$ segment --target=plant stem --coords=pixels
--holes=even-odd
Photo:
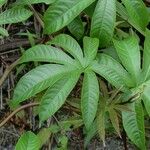
[[[20,107],[15,110],[5,119],[0,123],[0,128],[6,124],[15,114],[24,109],[30,107],[38,106],[40,103],[36,102],[37,103],[32,103],[26,104]]]
[[[32,5],[28,5],[29,7],[33,12],[36,18],[42,27],[43,29],[44,27],[44,23],[37,12],[36,11],[33,7]]]

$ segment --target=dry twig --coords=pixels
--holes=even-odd
[[[15,110],[5,119],[0,123],[0,128],[6,124],[15,114],[22,110],[26,108],[37,106],[41,103],[28,103],[30,104],[26,104],[20,107]]]

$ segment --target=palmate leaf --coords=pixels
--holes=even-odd
[[[17,0],[15,3],[15,5],[25,5],[36,4],[41,3],[50,4],[55,2],[57,0]]]
[[[97,3],[93,16],[92,15],[91,29],[90,33],[91,37],[94,37],[99,38],[100,43],[100,47],[104,47],[108,45],[113,36],[114,29],[115,25],[116,15],[116,1],[114,0],[99,0]]]
[[[95,0],[62,0],[58,0],[50,6],[49,7],[45,13],[44,18],[45,27],[44,30],[45,33],[50,34],[55,32],[59,30],[67,25],[74,19],[87,7],[95,1]]]
[[[132,76],[132,77],[136,84],[139,80],[139,77],[141,72],[140,65],[141,65],[140,50],[138,43],[138,41],[136,37],[132,36],[133,37],[130,37],[124,40],[120,41],[114,40],[114,45],[116,49],[117,53],[119,57],[122,62],[122,63],[127,70]]]
[[[150,53],[150,41],[149,43],[150,39],[150,31],[148,30],[146,30],[146,35],[144,45],[143,59],[142,74],[142,78],[144,82],[147,78],[148,79],[149,76],[150,78],[150,57],[149,59]]]
[[[37,45],[31,48],[24,52],[23,56],[20,59],[20,63],[22,63],[32,61],[51,62],[53,63],[68,64],[73,64],[74,62],[74,60],[69,56],[61,50],[57,48],[47,45],[41,44],[42,45]]]
[[[99,97],[99,87],[98,80],[94,72],[90,71],[84,73],[84,77],[82,90],[81,99],[81,108],[83,120],[87,130],[89,130],[92,123],[95,117],[97,110],[98,103]]]
[[[95,59],[96,57],[99,45],[99,40],[96,38],[84,37],[83,39],[83,43],[84,55],[86,59],[90,61]]]
[[[32,12],[24,8],[18,7],[10,9],[9,9],[0,14],[0,25],[5,24],[16,23],[24,21],[28,19],[32,14]]]
[[[42,65],[37,67],[34,69],[30,71],[25,75],[21,78],[16,87],[14,91],[14,93],[12,103],[12,107],[19,104],[21,102],[29,98],[42,91],[51,86],[58,80],[64,76],[66,74],[70,73],[76,69],[72,67],[54,64],[45,64],[47,65]]]
[[[121,90],[125,90],[127,86],[128,87],[133,87],[134,85],[134,84],[131,79],[130,76],[124,68],[115,60],[111,57],[105,54],[102,54],[98,55],[98,60],[93,63],[92,68],[94,71],[103,77],[107,80],[113,85],[117,88],[121,88]]]
[[[72,74],[71,74],[63,78],[58,81],[52,86],[48,89],[44,95],[41,100],[41,103],[39,107],[39,116],[41,121],[43,121],[47,119],[53,115],[64,103],[66,99],[74,87],[78,80],[80,74],[76,73]]]
[[[80,61],[81,63],[83,59],[83,55],[82,50],[80,46],[75,39],[70,36],[66,34],[61,34],[57,36],[53,39],[53,40],[48,43],[53,44],[54,44],[61,47],[70,54],[76,59]]]
[[[141,102],[137,102],[137,103],[130,104],[133,106],[131,106],[132,112],[122,112],[123,126],[128,136],[134,143],[135,144],[142,150],[146,150],[145,143],[145,133],[144,129],[145,131],[144,124],[144,115],[143,108]]]
[[[15,150],[39,150],[40,146],[40,141],[38,137],[33,133],[29,131],[25,133],[24,133],[19,140],[16,145]]]
[[[143,1],[141,0],[122,0],[122,1],[126,8],[129,18],[129,19],[135,27],[139,28],[143,31],[145,31],[147,24],[148,26],[149,19],[149,15],[146,7]]]
[[[67,26],[70,32],[75,36],[77,40],[79,40],[83,37],[84,33],[84,26],[82,21],[80,17],[79,16],[77,17]]]

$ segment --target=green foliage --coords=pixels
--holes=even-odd
[[[78,82],[78,80],[83,78],[83,82],[81,85],[81,106],[78,108],[82,115],[82,119],[69,120],[61,122],[52,125],[48,128],[42,130],[36,135],[31,132],[27,132],[22,135],[16,146],[16,150],[33,149],[40,149],[42,146],[52,134],[60,134],[57,142],[61,145],[57,149],[67,149],[68,138],[62,131],[63,128],[65,132],[71,130],[71,126],[74,125],[73,129],[82,125],[85,125],[85,148],[92,137],[98,132],[101,139],[105,145],[106,130],[110,123],[117,135],[121,136],[121,121],[128,136],[135,145],[142,150],[146,150],[146,145],[144,119],[145,117],[144,108],[150,116],[150,51],[150,32],[148,28],[149,20],[149,14],[147,8],[142,0],[122,0],[122,2],[115,0],[25,0],[18,0],[12,5],[13,7],[3,11],[3,5],[5,8],[6,0],[0,0],[0,7],[2,7],[2,13],[0,13],[0,25],[16,23],[25,21],[33,15],[37,18],[44,22],[42,36],[47,33],[52,39],[45,44],[38,44],[30,48],[23,53],[18,64],[36,62],[36,67],[23,76],[19,81],[14,91],[13,97],[10,106],[15,107],[19,105],[23,102],[41,93],[40,104],[38,108],[39,121],[43,122],[54,115],[65,103],[67,98]],[[43,6],[48,5],[48,9],[44,12],[37,12],[33,9],[30,11],[34,4],[42,3]],[[0,35],[5,36],[9,36],[8,32],[2,25],[0,28]],[[143,37],[140,41],[141,34],[145,36],[144,47],[142,47]],[[68,30],[73,36],[68,35]]]
[[[98,0],[97,4],[95,8],[93,16],[92,15],[91,29],[90,33],[91,37],[95,37],[99,38],[100,42],[100,47],[104,47],[108,45],[111,40],[112,39],[115,25],[116,15],[116,4],[115,0]]]
[[[81,109],[83,117],[84,122],[87,129],[88,130],[89,130],[96,115],[98,103],[99,97],[99,86],[97,78],[94,72],[92,71],[89,71],[85,72],[84,76],[82,92],[81,97]]]
[[[131,75],[132,76],[132,80],[136,82],[136,83],[135,87],[131,90],[133,94],[134,93],[138,92],[140,94],[135,94],[132,101],[133,103],[131,108],[133,112],[123,112],[122,114],[123,124],[129,138],[141,149],[146,149],[145,146],[145,141],[144,122],[144,116],[143,109],[141,104],[141,100],[143,100],[145,105],[146,110],[148,110],[149,104],[148,90],[150,85],[149,84],[149,78],[147,77],[147,73],[149,73],[149,66],[147,62],[148,60],[146,53],[148,53],[148,50],[147,45],[149,44],[147,40],[148,40],[149,36],[148,35],[149,31],[147,31],[147,34],[146,39],[144,43],[144,50],[143,65],[141,70],[141,64],[140,52],[137,40],[135,37],[129,37],[129,38],[122,41],[118,41],[114,40],[114,44],[116,48],[118,55],[119,56],[122,63],[126,69]]]
[[[66,99],[70,93],[77,82],[79,78],[79,74],[77,73],[73,73],[63,78],[50,87],[43,96],[41,100],[41,104],[39,108],[39,116],[41,121],[43,121],[47,119],[55,113],[64,103]]]
[[[135,81],[135,83],[137,83],[139,79],[140,71],[141,73],[140,66],[140,51],[138,43],[138,39],[137,41],[136,37],[130,37],[123,41],[118,41],[114,40],[114,44],[118,55],[124,66],[131,75],[132,77]]]
[[[80,17],[79,16],[77,17],[67,26],[69,30],[72,34],[73,35],[77,38],[76,39],[80,40],[83,36],[84,34],[84,26],[82,21]]]
[[[20,138],[16,146],[15,150],[39,150],[40,146],[40,142],[38,137],[33,133],[29,131],[29,132],[24,133]]]
[[[32,12],[24,8],[18,7],[16,8],[12,8],[5,11],[0,14],[0,25],[14,23],[25,21],[27,19],[32,15]]]
[[[149,15],[145,5],[144,4],[142,0],[122,0],[122,1],[126,8],[126,10],[128,14],[128,16],[132,24],[134,24],[135,28],[139,28],[140,30],[145,31],[147,24],[148,26],[149,19]]]
[[[74,19],[87,7],[95,1],[95,0],[64,0],[58,0],[50,6],[49,7],[46,12],[44,16],[45,27],[44,30],[45,33],[50,34],[59,30],[69,24]]]
[[[21,78],[15,89],[13,99],[11,105],[16,107],[20,103],[40,92],[50,87],[43,96],[41,100],[41,103],[39,107],[39,112],[40,120],[43,121],[47,119],[53,115],[64,103],[67,97],[77,82],[81,73],[84,73],[84,78],[82,91],[81,98],[81,107],[84,122],[88,131],[96,115],[97,105],[98,105],[99,93],[98,82],[95,74],[92,70],[91,66],[95,60],[97,49],[99,44],[98,40],[94,38],[84,37],[83,41],[84,47],[84,58],[83,53],[79,45],[74,39],[67,35],[57,35],[50,43],[55,44],[63,48],[75,58],[73,59],[71,58],[67,61],[67,56],[64,52],[60,51],[60,55],[57,48],[55,53],[55,49],[50,46],[42,45],[35,46],[26,51],[20,60],[20,63],[25,62],[31,61],[31,56],[33,56],[33,61],[48,61],[52,63],[54,62],[59,64],[47,64],[39,66],[32,70]],[[62,55],[63,52],[66,56],[62,62],[71,61],[71,65],[64,63],[64,65],[59,65]],[[113,76],[105,72],[104,70],[102,76]],[[49,55],[49,60],[44,60],[44,56],[48,58]],[[124,77],[127,78],[127,74],[125,74]],[[42,48],[43,46],[43,50],[41,53]],[[64,75],[66,76],[64,79]],[[107,66],[104,67],[107,68]]]
[[[145,139],[144,118],[144,114],[143,109],[141,103],[136,103],[132,105],[132,112],[123,112],[122,116],[123,118],[123,124],[124,128],[126,131],[128,135],[128,136],[140,149],[145,150],[146,150],[145,143]]]

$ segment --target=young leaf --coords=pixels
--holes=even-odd
[[[80,17],[79,16],[77,17],[67,26],[70,32],[75,36],[77,40],[79,40],[83,37],[84,31],[84,26],[82,21]]]
[[[126,89],[127,85],[129,87],[134,87],[134,83],[132,81],[130,76],[127,72],[121,65],[120,63],[119,63],[111,57],[105,54],[101,54],[98,56],[98,60],[94,63],[93,62],[92,68],[95,72],[102,76],[107,80],[113,85],[117,88],[121,88],[122,86],[122,89],[120,90]]]
[[[122,63],[127,70],[132,76],[132,77],[136,84],[139,80],[139,76],[141,72],[140,66],[141,64],[140,51],[137,38],[133,36],[134,37],[131,37],[121,41],[114,40],[114,45],[118,54],[119,57],[122,62]]]
[[[145,5],[142,0],[122,0],[124,5],[125,5],[126,9],[128,13],[129,18],[133,24],[142,30],[145,31],[147,24],[148,26],[149,18],[149,14]]]
[[[139,101],[138,103],[135,104],[135,103],[132,104],[132,108],[131,106],[133,112],[124,112],[122,113],[123,125],[126,132],[128,136],[134,143],[135,144],[141,149],[144,150],[146,150],[145,143],[145,139],[144,118],[144,114],[143,110],[142,105]]]
[[[39,107],[39,116],[41,121],[43,121],[47,119],[53,115],[64,103],[66,99],[74,87],[77,82],[79,78],[79,74],[71,74],[63,78],[58,81],[52,86],[49,88],[42,98],[41,103]]]
[[[45,13],[44,17],[45,27],[44,32],[48,34],[54,33],[55,32],[59,30],[67,25],[74,19],[87,7],[95,1],[95,0],[62,0],[58,0],[50,6],[49,7]]]
[[[99,40],[97,38],[85,37],[84,36],[83,40],[84,54],[85,58],[91,61],[92,60],[94,60],[96,56],[98,49],[99,44]]]
[[[39,150],[40,146],[40,141],[37,136],[33,133],[29,131],[25,133],[24,133],[19,140],[16,145],[15,150]]]
[[[44,45],[40,44],[42,45],[37,45],[31,48],[24,52],[23,56],[20,59],[20,63],[22,63],[32,61],[50,62],[54,63],[67,64],[73,64],[74,62],[74,61],[70,56],[66,54],[61,50],[57,48],[47,45]]]
[[[116,15],[116,0],[99,0],[97,3],[93,16],[92,15],[91,29],[90,33],[91,37],[94,37],[99,38],[100,43],[100,47],[104,47],[108,45],[113,36],[114,29],[115,25]]]
[[[18,7],[16,8],[9,9],[0,14],[0,25],[5,24],[16,23],[24,21],[28,19],[32,14],[32,12],[24,8]]]
[[[75,39],[70,36],[66,34],[61,34],[57,36],[53,39],[53,40],[48,43],[53,44],[54,44],[61,47],[66,51],[72,55],[73,57],[81,62],[82,62],[83,56],[82,50],[80,46]]]
[[[150,31],[148,30],[146,30],[146,35],[144,45],[143,60],[142,73],[143,75],[142,76],[144,82],[150,75],[150,57],[149,59],[150,53]]]
[[[37,67],[29,72],[21,78],[16,87],[14,91],[13,99],[12,102],[12,106],[18,105],[21,102],[27,99],[44,90],[50,86],[52,85],[66,74],[71,72],[74,70],[72,66],[71,67],[67,66],[60,65],[54,64],[45,64],[47,65],[42,65]]]
[[[87,130],[89,130],[92,124],[92,123],[94,120],[97,110],[98,103],[99,97],[99,84],[96,76],[94,72],[90,71],[86,72],[85,71],[84,77],[82,90],[81,99],[81,108],[83,120]]]

